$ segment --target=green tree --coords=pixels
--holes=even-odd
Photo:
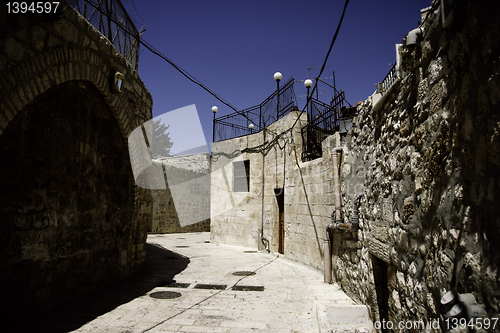
[[[153,138],[152,153],[152,157],[155,158],[162,156],[167,157],[165,156],[170,156],[170,150],[174,144],[171,140],[169,136],[169,132],[165,133],[170,125],[166,125],[162,123],[160,119],[156,120],[158,121],[153,121]]]

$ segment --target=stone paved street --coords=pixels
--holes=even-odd
[[[324,285],[322,272],[273,254],[259,253],[254,249],[208,243],[210,235],[206,233],[148,235],[148,258],[145,268],[141,274],[133,279],[92,296],[38,316],[18,325],[21,331],[42,332],[236,332],[331,332],[326,328],[328,308],[337,307],[339,313],[346,314],[367,313],[366,307],[357,305],[341,291],[337,285]],[[245,272],[252,275],[234,275],[235,272]],[[200,289],[200,284],[207,288],[223,288],[219,289]],[[155,295],[168,298],[154,298]]]

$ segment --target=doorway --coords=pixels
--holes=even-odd
[[[274,189],[278,205],[278,253],[283,254],[284,254],[284,240],[285,236],[284,219],[284,189],[282,188],[277,188],[279,189]]]
[[[371,255],[373,270],[373,274],[377,299],[378,308],[379,312],[380,322],[387,322],[389,317],[388,312],[389,309],[388,304],[389,295],[388,284],[388,274],[389,265],[384,261],[373,255]],[[384,327],[381,330],[382,333],[390,332]]]

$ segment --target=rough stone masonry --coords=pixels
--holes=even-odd
[[[498,318],[500,311],[499,258],[500,214],[498,203],[500,196],[500,75],[500,24],[490,9],[490,2],[468,1],[453,2],[451,19],[443,20],[439,1],[434,1],[420,29],[423,34],[416,45],[407,45],[407,37],[399,49],[401,61],[399,81],[379,100],[380,96],[374,96],[359,106],[352,130],[348,135],[342,163],[348,172],[343,172],[342,203],[345,222],[351,214],[353,196],[345,190],[361,182],[364,188],[364,197],[361,209],[362,227],[357,233],[336,232],[334,243],[334,274],[337,280],[352,297],[380,309],[374,314],[384,313],[393,322],[416,320],[427,322],[439,316],[441,295],[452,288],[461,293],[472,293],[491,318]],[[351,170],[360,170],[363,174],[357,174]]]

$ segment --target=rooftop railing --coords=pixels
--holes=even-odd
[[[103,34],[124,57],[136,71],[138,69],[139,43],[139,34],[136,28],[120,0],[69,0],[68,3],[73,7],[90,23]]]
[[[262,129],[279,119],[290,112],[296,104],[295,101],[295,95],[293,87],[294,82],[293,77],[282,86],[279,91],[279,103],[277,106],[278,98],[278,92],[277,90],[267,98],[260,104],[241,111],[229,114],[215,119],[214,129],[215,133],[214,137],[214,141],[222,141],[258,132]],[[253,131],[249,127],[250,123],[254,125]]]

